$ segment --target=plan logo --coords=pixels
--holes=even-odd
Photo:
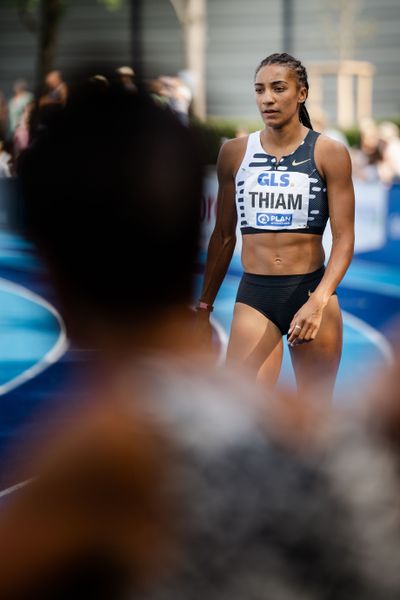
[[[280,214],[274,214],[262,212],[256,213],[256,225],[261,226],[286,227],[292,225],[292,221],[293,215],[291,214],[284,215]]]

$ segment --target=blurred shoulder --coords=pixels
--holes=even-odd
[[[266,444],[266,434],[263,422],[263,408],[265,400],[265,390],[261,390],[243,374],[236,370],[208,365],[195,365],[189,360],[157,356],[142,360],[135,367],[136,376],[140,371],[140,378],[146,391],[146,409],[153,412],[179,443],[199,451],[209,452],[212,448],[216,451],[245,441],[249,444]]]

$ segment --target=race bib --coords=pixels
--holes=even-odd
[[[238,185],[237,194],[238,208],[250,227],[269,230],[280,229],[298,229],[307,227],[309,202],[309,179],[307,174],[296,172],[271,171],[259,170],[254,173],[253,169],[244,179],[242,186]]]

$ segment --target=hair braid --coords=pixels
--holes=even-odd
[[[261,68],[270,64],[280,64],[286,66],[296,74],[299,86],[305,87],[308,95],[309,86],[306,68],[304,66],[301,62],[292,56],[286,53],[274,53],[263,59],[256,69],[255,76]],[[304,102],[300,104],[299,115],[299,119],[302,124],[311,129],[313,129],[309,114]]]

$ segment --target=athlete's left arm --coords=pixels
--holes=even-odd
[[[329,214],[332,237],[332,247],[324,276],[314,293],[316,298],[325,307],[329,299],[343,278],[352,260],[354,249],[354,221],[355,203],[351,159],[347,148],[341,143],[321,135],[319,151],[316,157],[320,165],[320,170],[325,179],[328,195]]]
[[[319,329],[324,308],[345,274],[353,257],[354,245],[354,191],[351,174],[351,160],[347,148],[342,144],[325,136],[320,136],[316,148],[316,162],[319,170],[325,179],[328,195],[329,212],[332,235],[332,248],[323,278],[309,299],[295,315],[290,326],[288,342],[291,344],[312,341],[316,336]]]

